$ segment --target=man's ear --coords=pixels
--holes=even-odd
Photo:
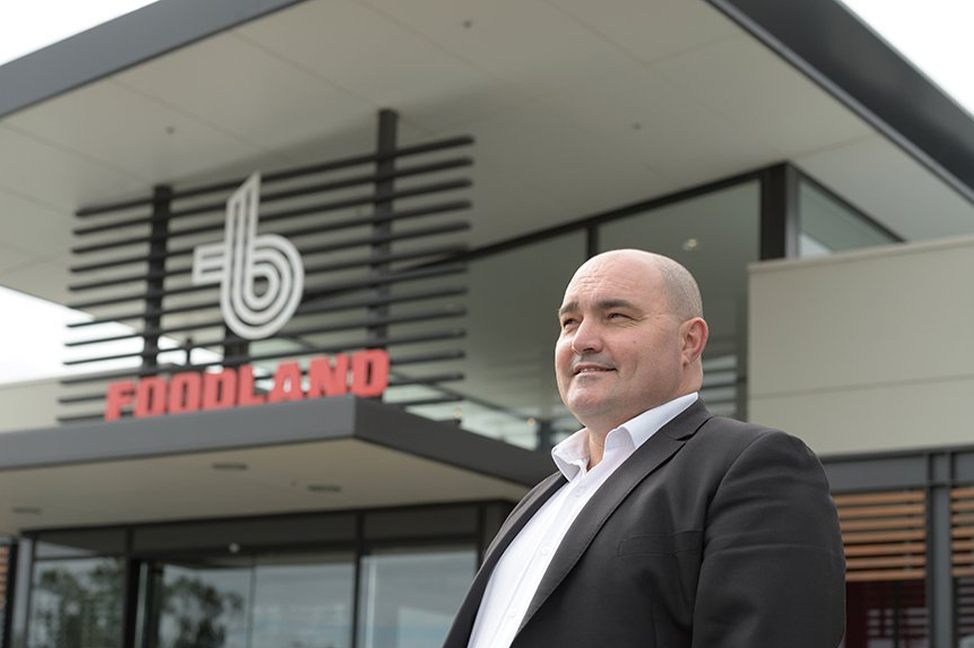
[[[707,324],[702,318],[697,317],[686,321],[681,326],[681,336],[683,360],[685,365],[693,364],[701,355],[706,345],[708,339],[709,331]]]

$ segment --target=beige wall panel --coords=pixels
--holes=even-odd
[[[815,259],[778,261],[755,264],[750,267],[749,310],[749,419],[797,434],[822,455],[974,443],[968,404],[974,392],[974,238],[967,237],[878,248]]]
[[[60,394],[58,379],[47,379],[27,382],[0,384],[0,412],[4,412],[0,419],[0,433],[14,431],[55,426],[57,413],[57,399]]]
[[[894,386],[922,381],[960,379],[974,374],[974,239],[968,238],[887,247],[811,260],[796,260],[756,264],[750,268],[749,390],[752,398],[798,394],[819,390],[835,392],[857,387]]]
[[[748,416],[750,420],[784,430],[801,438],[820,456],[852,453],[974,444],[974,425],[971,421],[969,401],[974,391],[974,377],[970,377],[940,381],[906,383],[848,390],[835,390],[750,398]]]

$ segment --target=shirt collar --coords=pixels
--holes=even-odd
[[[655,433],[698,399],[698,392],[693,392],[646,411],[627,421],[607,434],[606,439],[606,450],[617,443],[630,444],[632,452],[644,443]],[[562,441],[552,448],[551,452],[554,462],[559,470],[570,481],[584,474],[587,470],[590,458],[587,429],[583,428]],[[621,437],[617,442],[616,437]]]

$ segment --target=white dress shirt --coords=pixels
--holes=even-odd
[[[572,524],[591,497],[618,467],[641,445],[667,423],[697,400],[697,394],[692,392],[641,414],[610,431],[606,436],[602,460],[589,471],[588,467],[590,459],[587,430],[582,429],[552,448],[553,461],[569,482],[547,500],[513,540],[497,563],[487,584],[467,648],[509,648],[555,552]]]

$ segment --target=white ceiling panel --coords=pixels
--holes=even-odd
[[[42,138],[24,131],[12,125],[10,119],[0,125],[0,189],[9,189],[16,193],[26,194],[37,201],[70,214],[79,206],[109,196],[124,194],[140,183],[139,177],[120,169],[118,165],[109,165],[81,155],[53,143],[46,136]],[[20,115],[26,115],[29,111],[25,111]]]
[[[456,58],[437,45],[405,29],[369,8],[348,0],[338,0],[331,2],[308,2],[237,29],[236,33],[252,43],[347,92],[376,109],[390,106],[400,110],[407,120],[422,119],[423,110],[431,106],[448,105],[456,120],[483,114],[509,104],[517,98],[513,92],[468,64]]]
[[[0,241],[37,257],[51,257],[54,250],[67,250],[71,243],[71,215],[66,212],[52,209],[24,196],[0,189]]]
[[[736,37],[742,33],[740,29],[713,7],[700,0],[600,0],[596,3],[589,0],[546,0],[551,4],[564,10],[586,24],[638,60],[650,62],[723,39]]]
[[[116,76],[116,81],[166,104],[175,106],[181,111],[266,151],[284,150],[301,142],[309,136],[324,132],[339,132],[352,127],[362,115],[372,112],[372,107],[325,82],[321,79],[257,48],[231,34],[224,38],[209,39]]]
[[[608,138],[579,127],[544,103],[537,102],[509,110],[469,126],[477,139],[476,154],[486,168],[506,168],[506,174],[523,183],[529,191],[570,206],[570,213],[557,209],[545,214],[534,213],[529,220],[524,214],[508,215],[506,226],[509,232],[512,225],[525,232],[586,215],[597,209],[606,209],[624,203],[634,192],[643,197],[657,193],[662,181],[647,167]],[[490,183],[488,174],[481,182]]]
[[[653,68],[668,76],[673,83],[684,89],[689,103],[707,106],[726,117],[738,130],[742,130],[774,147],[784,157],[822,149],[834,144],[870,134],[871,130],[862,120],[753,38],[743,36],[688,52],[655,64]]]
[[[779,160],[779,153],[764,141],[738,128],[710,106],[699,101],[664,76],[644,67],[632,65],[625,72],[547,98],[544,102],[548,109],[566,114],[580,128],[599,134],[604,141],[603,152],[616,158],[637,160],[667,181],[666,187],[670,189],[739,172]],[[643,198],[653,194],[643,192]]]
[[[34,256],[29,253],[6,244],[8,241],[7,237],[0,235],[0,267],[0,276],[3,272],[12,270],[32,262]],[[0,213],[0,222],[3,222],[3,215]]]
[[[630,62],[628,55],[586,25],[564,12],[540,0],[497,0],[490,2],[467,0],[444,3],[440,0],[419,0],[406,3],[393,0],[364,0],[373,8],[414,32],[422,35],[478,69],[509,84],[527,96],[536,97],[612,73],[620,66]]]
[[[942,182],[900,149],[884,138],[876,135],[834,149],[796,158],[794,163],[908,240],[974,233],[974,206],[955,192],[946,188]]]
[[[66,287],[68,283],[69,273],[66,264],[62,265],[54,261],[36,261],[31,263],[17,266],[7,271],[0,272],[0,285],[12,288],[25,293],[63,304],[67,303],[72,298]],[[60,340],[55,343],[60,345]]]
[[[13,116],[6,123],[25,132],[52,142],[85,158],[94,160],[137,177],[139,191],[148,191],[153,184],[164,183],[192,177],[204,171],[256,156],[262,152],[257,147],[171,107],[158,100],[128,89],[109,80],[82,88],[72,93],[71,101],[52,101]],[[108,193],[96,198],[97,202],[119,197],[119,193]]]

